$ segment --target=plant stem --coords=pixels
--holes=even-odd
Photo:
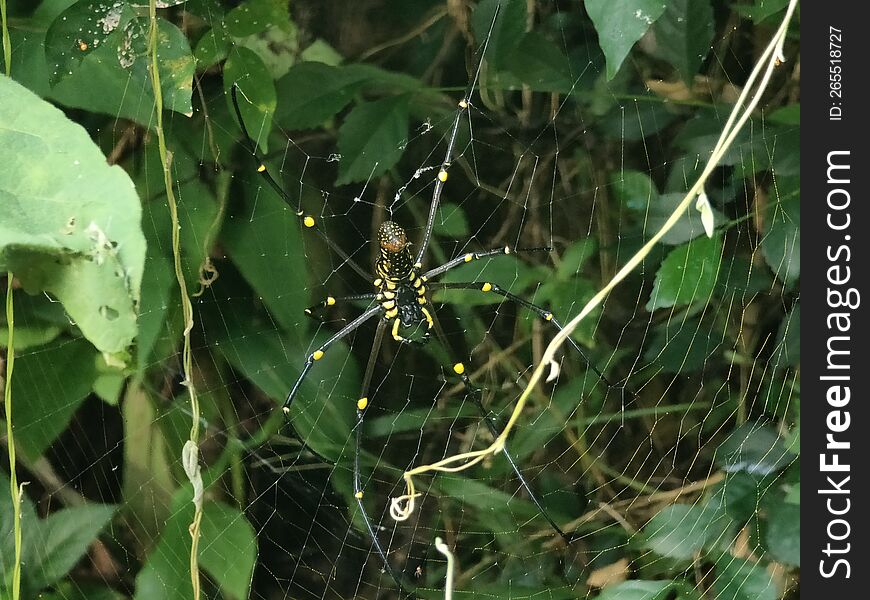
[[[22,534],[21,525],[21,491],[18,484],[16,470],[16,457],[13,430],[12,378],[14,362],[14,317],[13,294],[13,275],[10,271],[7,275],[6,313],[8,331],[6,361],[6,375],[4,387],[4,397],[7,437],[7,448],[10,471],[10,492],[13,508],[14,545],[15,553],[12,581],[12,600],[19,600],[20,596]],[[5,26],[5,4],[3,13]]]

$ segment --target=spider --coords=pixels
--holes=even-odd
[[[412,245],[404,228],[392,221],[382,222],[377,233],[378,252],[374,278],[335,243],[319,226],[314,216],[305,213],[300,199],[296,202],[272,176],[248,131],[241,113],[236,85],[231,90],[232,102],[242,135],[243,146],[255,162],[257,171],[274,191],[294,210],[304,228],[313,230],[353,270],[368,281],[374,288],[371,292],[338,298],[330,296],[305,310],[308,315],[341,302],[365,300],[371,303],[362,313],[335,333],[307,356],[297,379],[287,395],[282,408],[286,414],[315,362],[323,359],[331,346],[344,338],[368,321],[379,318],[356,409],[353,485],[354,494],[373,545],[385,568],[400,590],[406,591],[406,585],[391,565],[365,509],[360,472],[360,457],[364,416],[369,403],[368,390],[377,358],[386,330],[397,343],[426,344],[434,331],[448,352],[452,352],[438,326],[429,298],[430,292],[441,289],[462,289],[496,294],[534,313],[558,332],[563,328],[551,312],[504,289],[494,282],[440,283],[432,281],[455,267],[491,256],[552,251],[549,247],[519,248],[508,245],[486,251],[465,253],[431,269],[423,269],[426,253],[436,220],[439,203],[454,156],[455,144],[461,120],[471,107],[471,96],[479,78],[482,61],[498,15],[497,9],[481,48],[474,75],[457,107],[449,134],[446,153],[436,176],[427,220],[417,252],[412,254]],[[501,433],[496,422],[481,403],[481,392],[468,377],[465,364],[457,359],[450,368],[462,381],[491,435],[497,436]],[[531,500],[556,534],[569,544],[575,539],[574,535],[564,532],[547,512],[526,480],[506,446],[503,453]],[[577,343],[569,337],[569,342],[601,380],[610,388],[614,387],[590,361]],[[405,337],[402,333],[422,327],[423,333],[418,340]]]

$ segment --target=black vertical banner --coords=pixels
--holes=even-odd
[[[803,598],[866,598],[865,571],[870,563],[868,512],[870,418],[865,390],[870,377],[870,358],[867,309],[870,262],[870,213],[867,181],[870,177],[867,148],[869,129],[866,83],[870,40],[864,2],[802,2],[800,8],[801,70],[801,219],[808,228],[803,236],[801,291],[802,316],[801,491],[801,591]]]

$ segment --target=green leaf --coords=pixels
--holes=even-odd
[[[409,119],[408,108],[410,97],[406,94],[359,104],[352,110],[339,130],[338,141],[338,150],[342,157],[339,167],[339,176],[335,184],[340,185],[368,180],[384,173],[396,164],[403,153],[407,138]]]
[[[779,587],[767,571],[764,566],[727,555],[723,555],[716,563],[715,572],[712,587],[712,596],[718,600],[777,600],[780,596]]]
[[[608,81],[613,79],[632,47],[664,12],[666,5],[662,0],[587,0],[585,6],[599,36],[599,43],[606,57]]]
[[[238,86],[238,101],[244,123],[260,152],[264,153],[268,151],[267,141],[272,128],[272,119],[276,106],[276,94],[273,80],[264,63],[257,54],[247,48],[235,46],[230,52],[224,67],[224,90],[232,111],[231,90],[234,84]]]
[[[236,508],[217,502],[209,502],[204,505],[200,547],[200,564],[213,578],[227,597],[242,600],[248,598],[257,554],[257,542],[254,530],[243,513]]]
[[[643,214],[653,205],[658,197],[658,191],[648,174],[639,171],[625,170],[621,172],[612,174],[610,178],[610,183],[614,195],[625,207]]]
[[[110,46],[117,52],[121,38],[120,32],[137,14],[127,2],[106,2],[102,0],[80,0],[62,12],[53,22],[47,32],[45,42],[45,54],[50,74],[50,81],[53,86],[62,79],[73,74],[84,59],[101,47]]]
[[[716,541],[730,524],[730,520],[719,505],[711,503],[703,505],[690,505],[678,504],[666,507],[657,513],[644,528],[645,546],[660,555],[679,560],[689,560],[709,543]]]
[[[67,119],[60,111],[9,79],[0,78],[0,171],[0,270],[11,270],[31,294],[44,289],[59,299],[85,336],[100,350],[111,353],[121,352],[131,344],[136,332],[136,313],[145,255],[145,242],[140,223],[140,205],[131,181],[120,167],[108,167],[104,157],[83,128]]]
[[[522,293],[538,276],[529,265],[513,256],[497,255],[491,258],[486,258],[463,264],[449,271],[438,282],[450,283],[465,282],[479,283],[490,282],[497,284],[504,289],[516,293]],[[498,295],[490,293],[484,293],[478,290],[438,290],[435,295],[435,300],[439,302],[454,303],[467,306],[493,304],[504,302],[504,298]]]
[[[752,19],[756,25],[781,12],[787,7],[789,0],[755,0],[754,5],[742,4],[733,4],[732,9],[739,14],[743,15]]]
[[[713,357],[721,341],[721,333],[718,340],[709,327],[704,326],[697,320],[670,319],[659,328],[644,352],[644,360],[651,362],[665,373],[686,374],[700,371],[708,360]]]
[[[460,206],[450,203],[443,202],[439,206],[434,228],[435,233],[442,236],[456,238],[468,237],[469,233],[469,227],[465,213]]]
[[[716,450],[716,463],[729,472],[743,471],[752,474],[768,475],[781,469],[794,460],[795,456],[788,452],[783,440],[771,426],[754,423],[745,423],[734,430],[724,442]]]
[[[800,274],[800,181],[798,177],[782,177],[777,179],[776,191],[778,195],[777,201],[771,203],[768,209],[765,224],[765,235],[762,241],[762,252],[766,262],[777,277],[790,286],[796,282]]]
[[[723,240],[720,234],[716,234],[711,238],[699,237],[671,251],[663,261],[658,271],[650,298],[646,305],[647,310],[652,311],[658,308],[666,308],[695,303],[704,303],[709,299],[715,284],[721,256]]]
[[[280,28],[285,30],[291,26],[289,11],[289,3],[284,0],[246,0],[228,13],[224,20],[226,31],[233,37],[240,38],[259,33],[271,28]]]
[[[800,505],[784,502],[776,505],[769,510],[764,535],[765,545],[773,558],[779,562],[800,568]]]
[[[199,38],[193,53],[196,59],[198,68],[203,69],[216,65],[221,61],[227,58],[231,44],[225,32],[222,28],[211,28]]]
[[[36,589],[41,589],[54,583],[67,574],[82,558],[90,545],[115,514],[116,507],[111,505],[90,504],[61,510],[38,522],[37,528],[40,541],[35,550],[35,560],[28,567],[28,576]]]
[[[557,270],[557,279],[565,281],[580,274],[585,265],[592,257],[596,255],[598,248],[597,240],[593,237],[589,237],[576,242],[566,249],[562,255]]]
[[[800,303],[797,303],[788,313],[781,322],[778,331],[774,354],[770,362],[771,365],[777,367],[797,367],[800,363],[800,328],[801,320]],[[16,347],[17,345],[17,329],[16,331]]]
[[[73,414],[84,399],[89,395],[97,375],[95,363],[97,356],[92,347],[83,339],[74,340],[60,339],[47,346],[16,357],[16,369],[13,381],[13,394],[22,401],[16,402],[15,412],[16,443],[30,460],[38,458],[67,426]]]
[[[691,206],[689,210],[683,211],[678,220],[662,238],[661,243],[671,245],[679,245],[705,234],[700,212]],[[659,195],[651,204],[649,208],[646,229],[648,235],[652,235],[660,229],[683,199],[685,194],[672,193]],[[714,209],[712,211],[714,223],[723,223],[727,218],[720,212]]]
[[[521,39],[513,53],[508,65],[511,72],[534,91],[541,91],[568,92],[572,90],[573,79],[568,59],[555,44],[537,32],[527,32]]]
[[[276,122],[286,129],[301,129],[318,127],[349,104],[358,90],[367,78],[360,72],[339,67],[333,67],[320,63],[308,62],[294,65],[287,74],[276,82],[277,96],[278,100],[275,115]]]
[[[472,16],[472,23],[477,43],[482,45],[488,33],[496,7],[500,7],[500,12],[487,46],[486,60],[496,71],[509,69],[514,55],[514,50],[526,32],[527,4],[524,0],[482,0],[476,7]]]
[[[149,71],[150,63],[148,48],[150,21],[147,17],[135,17],[128,20],[114,31],[108,39],[86,54],[72,73],[57,83],[51,93],[52,98],[66,105],[107,114],[113,117],[128,117],[147,127],[153,127],[154,99]],[[191,97],[195,62],[185,35],[179,28],[164,19],[158,19],[157,54],[164,108],[190,116],[192,112]]]
[[[298,218],[270,187],[261,187],[260,179],[253,179],[245,189],[244,201],[236,204],[231,214],[227,218],[221,238],[233,262],[276,320],[287,331],[304,330],[299,321],[305,319],[304,309],[310,302],[308,287],[306,263]]]
[[[714,32],[714,17],[710,0],[670,0],[663,14],[656,22],[654,28],[659,54],[673,65],[686,83],[690,85],[709,51]]]
[[[635,580],[631,580],[612,585],[606,586],[597,597],[597,600],[664,600],[674,584],[674,581]]]

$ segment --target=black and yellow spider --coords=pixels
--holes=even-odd
[[[243,138],[244,147],[256,162],[256,170],[274,190],[295,212],[304,227],[315,231],[346,264],[373,285],[374,290],[368,293],[338,298],[330,297],[306,310],[309,315],[319,308],[331,307],[341,301],[369,300],[370,306],[308,355],[297,379],[287,395],[283,408],[285,415],[314,363],[323,359],[331,346],[370,320],[379,318],[374,340],[356,407],[355,447],[353,485],[354,493],[373,544],[385,567],[400,589],[405,590],[406,586],[390,564],[364,507],[360,470],[360,456],[364,415],[369,404],[368,389],[385,332],[389,330],[396,342],[423,344],[428,341],[433,330],[440,336],[446,350],[451,351],[442,336],[429,301],[429,292],[440,289],[463,289],[496,294],[533,312],[559,332],[562,328],[551,312],[509,292],[493,282],[473,283],[438,283],[433,280],[457,266],[496,255],[524,252],[549,252],[551,248],[516,248],[508,246],[460,255],[439,266],[426,270],[423,263],[435,223],[442,191],[447,181],[461,119],[471,107],[471,97],[479,76],[481,63],[489,38],[489,33],[480,51],[477,68],[464,96],[459,102],[449,134],[446,153],[436,177],[426,225],[416,254],[412,254],[410,241],[404,229],[393,221],[382,222],[377,237],[379,252],[375,265],[374,278],[347,254],[320,229],[314,216],[305,213],[301,205],[301,198],[295,202],[271,175],[246,128],[239,105],[238,88],[232,87],[232,100]],[[452,365],[452,370],[462,381],[491,434],[497,437],[500,432],[481,402],[480,389],[474,386],[467,375],[464,363],[457,360]],[[544,518],[558,535],[569,544],[575,537],[564,532],[549,515],[531,489],[506,446],[504,454],[525,490]],[[416,341],[403,336],[404,331],[423,327],[423,335]],[[613,387],[596,367],[590,363],[590,367],[608,387]],[[574,340],[567,338],[588,364],[588,359]]]

